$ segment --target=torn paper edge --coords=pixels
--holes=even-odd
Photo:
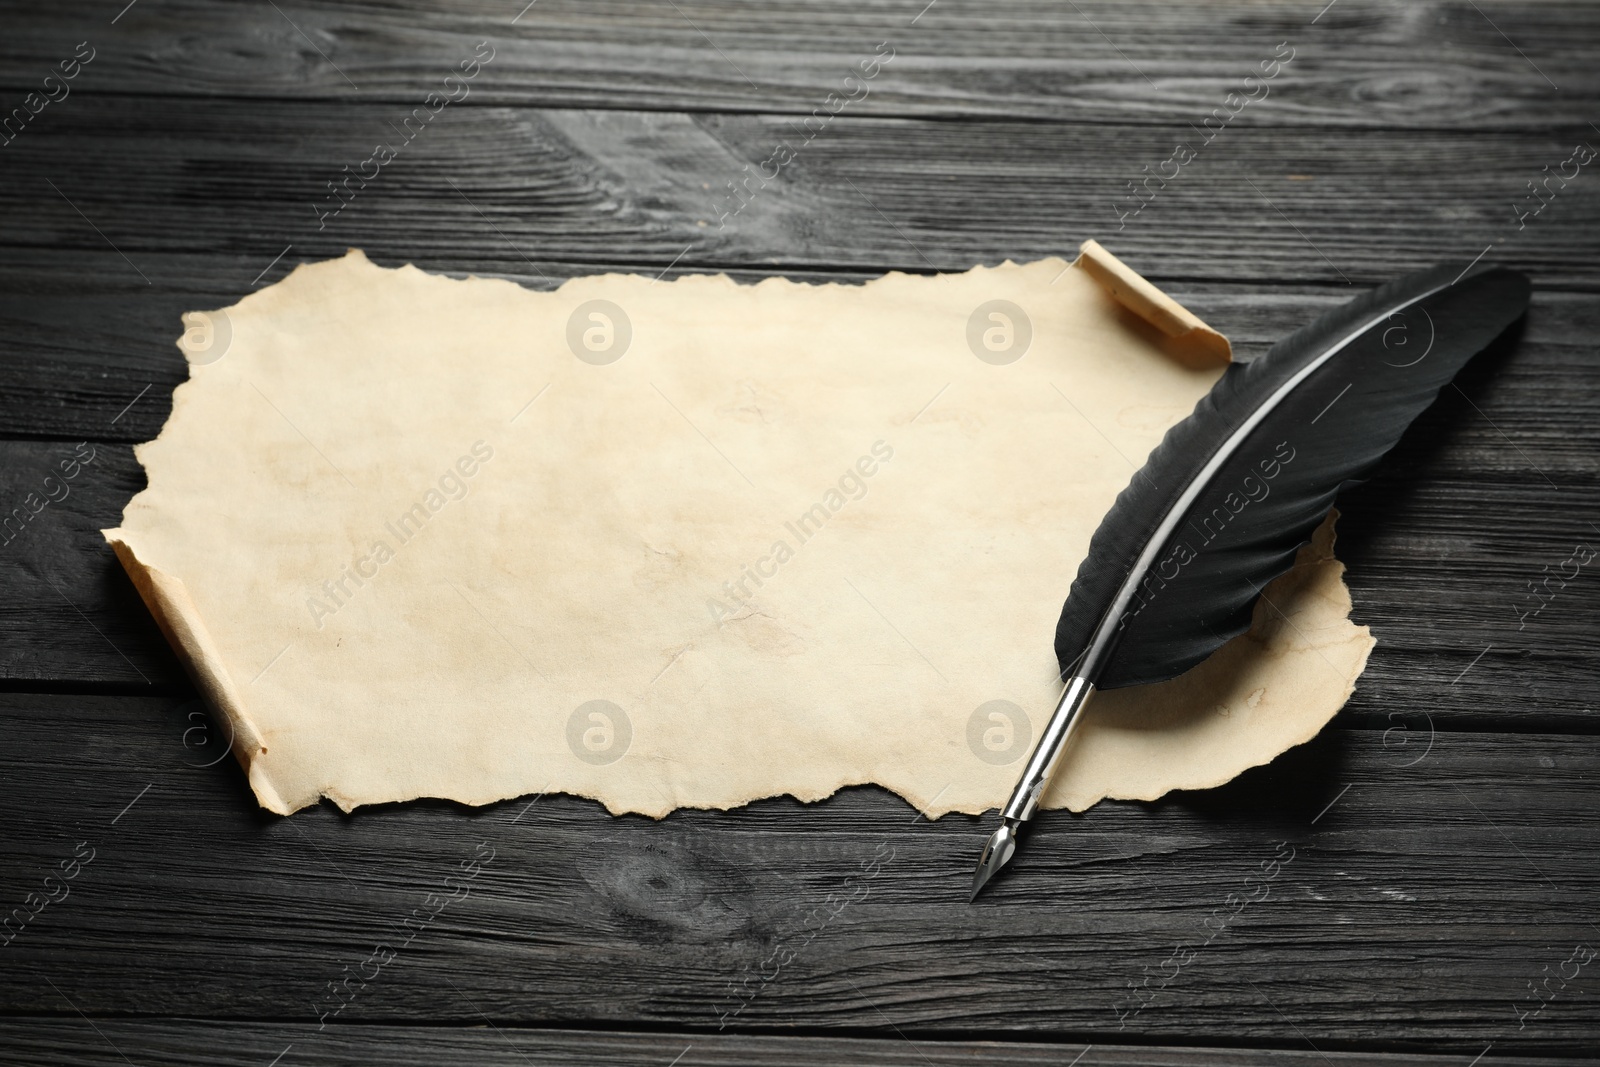
[[[260,804],[276,814],[288,815],[291,810],[255,760],[267,751],[259,730],[250,718],[238,691],[223,666],[223,660],[182,581],[144,563],[122,537],[120,528],[102,531],[167,641],[184,666],[206,703],[228,723],[232,737],[231,749],[245,771]]]
[[[1167,354],[1190,369],[1205,369],[1226,366],[1232,359],[1231,343],[1222,335],[1114,256],[1091,238],[1081,244],[1079,257],[1072,265],[1083,270],[1120,304],[1162,333],[1171,343],[1163,347]]]

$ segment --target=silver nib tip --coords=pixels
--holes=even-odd
[[[972,889],[969,903],[975,900],[978,894],[993,877],[1012,857],[1016,848],[1018,822],[1006,818],[989,839],[982,853],[974,874]]]

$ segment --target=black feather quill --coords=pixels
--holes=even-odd
[[[1083,708],[1096,690],[1162,681],[1179,675],[1247,628],[1261,588],[1288,569],[1341,490],[1366,476],[1466,362],[1524,314],[1529,299],[1529,281],[1513,271],[1444,266],[1397,280],[1351,302],[1284,339],[1254,363],[1232,365],[1189,417],[1169,431],[1104,518],[1074,581],[1057,627],[1055,649],[1066,686],[982,855],[973,879],[973,898],[1015,853],[1019,827],[1032,816]]]
[[[1075,579],[1057,627],[1055,648],[1064,678],[1081,676],[1102,689],[1161,681],[1178,675],[1247,628],[1259,590],[1289,567],[1342,488],[1364,478],[1465,363],[1525,313],[1530,287],[1524,275],[1498,268],[1464,272],[1457,266],[1440,266],[1384,285],[1295,332],[1252,363],[1232,365],[1188,418],[1170,430],[1103,520]]]

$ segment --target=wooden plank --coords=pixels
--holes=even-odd
[[[229,306],[253,290],[271,256],[159,254],[145,259],[155,284],[146,286],[114,252],[28,250],[0,267],[0,437],[138,442],[155,438],[169,414],[171,392],[188,374],[176,346],[184,311]],[[1541,481],[1539,469],[1557,481],[1593,470],[1599,434],[1587,394],[1570,386],[1595,370],[1594,338],[1600,335],[1600,298],[1537,290],[1529,323],[1508,354],[1484,357],[1463,379],[1482,415],[1447,390],[1443,417],[1423,424],[1423,437],[1449,433],[1449,445],[1429,457],[1432,472],[1469,474],[1485,468]],[[1350,297],[1349,288],[1176,280],[1164,283],[1169,293],[1229,336],[1240,359],[1255,358],[1275,341]],[[434,273],[502,277],[537,290],[578,274],[612,271],[660,273],[661,268],[616,261],[595,265],[564,262],[544,265],[543,276],[466,254],[447,252],[431,257],[376,257],[384,267],[411,262]],[[858,284],[877,271],[731,270],[744,283],[780,274],[801,281]],[[259,283],[264,286],[286,274],[303,257],[291,251]],[[1130,254],[1130,261],[1154,278],[1160,275],[1162,259]],[[1515,433],[1510,444],[1494,427]]]
[[[0,83],[20,99],[87,36],[98,51],[75,83],[75,92],[418,101],[487,39],[495,57],[471,85],[468,101],[549,106],[810,113],[836,91],[855,95],[852,114],[1015,117],[1119,123],[1201,121],[1286,41],[1295,57],[1239,122],[1276,124],[1517,129],[1531,119],[1581,125],[1592,118],[1600,81],[1588,58],[1600,41],[1600,15],[1579,3],[1445,2],[1406,5],[1346,0],[1331,9],[1285,0],[1252,3],[1098,2],[1065,6],[1040,0],[1000,0],[974,5],[905,0],[822,0],[755,5],[720,0],[591,0],[582,4],[465,2],[433,6],[288,3],[242,7],[213,0],[179,0],[134,8],[111,25],[90,24],[70,9],[45,8],[12,26],[0,46]],[[862,91],[842,81],[885,40],[894,48],[894,59]]]
[[[1560,492],[1542,484],[1486,484],[1469,478],[1417,485],[1405,464],[1419,449],[1408,441],[1392,457],[1392,467],[1369,486],[1346,496],[1336,552],[1346,565],[1355,621],[1370,626],[1379,643],[1340,722],[1377,728],[1399,727],[1390,744],[1417,743],[1435,726],[1474,729],[1524,724],[1532,728],[1589,730],[1597,721],[1594,694],[1600,686],[1600,664],[1593,655],[1594,619],[1600,610],[1600,586],[1591,566],[1576,563],[1600,548],[1600,518],[1593,490],[1570,484]]]
[[[956,1040],[919,1035],[915,1041],[888,1033],[878,1038],[532,1029],[520,1027],[409,1025],[332,1026],[320,1034],[291,1023],[227,1021],[103,1019],[93,1022],[74,1016],[63,1018],[0,1019],[0,1062],[83,1067],[124,1067],[128,1062],[200,1067],[263,1067],[272,1054],[284,1050],[283,1067],[305,1062],[362,1067],[375,1063],[407,1067],[460,1061],[490,1067],[557,1065],[564,1067],[795,1067],[955,1067],[976,1062],[1017,1067],[1269,1067],[1460,1067],[1461,1058],[1405,1053],[1317,1051],[1307,1047],[1254,1049]],[[1495,1067],[1571,1067],[1574,1059],[1496,1055]]]
[[[1487,357],[1417,425],[1373,484],[1346,497],[1339,552],[1348,565],[1357,621],[1373,625],[1380,642],[1346,720],[1376,728],[1521,723],[1541,729],[1587,729],[1595,713],[1591,622],[1600,600],[1592,570],[1569,563],[1576,545],[1600,545],[1600,506],[1593,495],[1600,432],[1591,393],[1570,386],[1592,374],[1592,344],[1600,302],[1588,295],[1539,294],[1525,335],[1513,350]],[[139,440],[156,436],[170,406],[170,389],[185,373],[167,332],[129,289],[113,297],[96,292],[100,281],[118,276],[107,260],[84,282],[74,280],[70,259],[57,258],[16,297],[0,297],[14,328],[0,345],[0,405],[12,431],[96,440],[97,456],[60,506],[52,504],[1,546],[0,684],[36,688],[59,684],[183,690],[180,672],[97,531],[119,522],[122,508],[145,480],[127,447],[102,440],[113,435]],[[1343,297],[1342,291],[1206,285],[1176,287],[1179,297],[1237,338],[1247,354]],[[74,447],[68,442],[0,442],[0,516],[22,506]],[[238,261],[174,260],[196,292]],[[184,307],[183,284],[150,297],[163,310]],[[70,339],[96,339],[93,349]],[[1470,681],[1455,680],[1471,664]]]
[[[10,814],[0,828],[12,907],[71,855],[95,850],[62,899],[47,905],[7,944],[0,999],[14,1015],[64,1012],[50,978],[88,1015],[275,1018],[313,1031],[324,1011],[337,1023],[449,1018],[507,1025],[701,1029],[837,1028],[963,1038],[976,1034],[1068,1040],[1215,1041],[1288,1047],[1422,1049],[1496,1055],[1592,1051],[1600,1003],[1573,974],[1575,948],[1600,943],[1592,920],[1600,889],[1592,848],[1600,823],[1600,737],[1442,732],[1424,760],[1386,748],[1376,731],[1334,731],[1221,789],[1147,804],[1104,804],[1083,816],[1047,813],[1003,882],[976,907],[965,903],[971,863],[985,824],[963,816],[927,823],[882,790],[850,789],[816,806],[772,799],[736,811],[612,818],[591,802],[555,796],[476,809],[426,801],[341,815],[326,805],[283,820],[257,810],[230,760],[203,769],[224,740],[193,734],[192,704],[157,698],[0,695],[0,802]],[[1563,970],[1568,981],[1536,1017],[1528,988]],[[350,972],[364,976],[332,999],[327,986]],[[1128,986],[1153,976],[1142,1011]]]
[[[278,256],[324,258],[355,244],[383,260],[456,258],[484,268],[536,273],[549,261],[598,266],[621,262],[682,270],[965,270],[974,264],[1072,253],[1084,237],[1100,237],[1156,279],[1367,284],[1444,259],[1477,257],[1530,269],[1540,286],[1594,289],[1600,282],[1592,235],[1600,221],[1600,182],[1582,172],[1520,229],[1515,211],[1529,182],[1570,159],[1576,132],[1536,129],[1499,132],[1228,128],[1162,189],[1156,177],[1140,214],[1127,184],[1168,159],[1178,139],[1198,140],[1188,126],[1119,127],[1000,121],[958,123],[837,117],[811,141],[790,117],[476,108],[445,109],[406,143],[401,106],[90,97],[4,149],[7,179],[0,189],[0,244],[108,253],[113,245],[142,283],[158,252],[245,255],[264,269]],[[796,154],[763,189],[755,176],[782,143]],[[336,195],[329,185],[364,167],[376,177]],[[387,165],[366,164],[380,141],[399,152]],[[729,192],[733,181],[749,181],[749,193]]]
[[[117,525],[125,502],[146,483],[128,447],[87,441],[81,446],[60,442],[0,442],[0,610],[0,684],[7,687],[74,686],[188,690],[187,680],[99,530]]]

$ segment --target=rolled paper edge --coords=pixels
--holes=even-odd
[[[1177,361],[1194,370],[1226,366],[1232,359],[1231,344],[1225,336],[1211,327],[1114,256],[1096,241],[1089,238],[1080,247],[1080,255],[1072,265],[1083,270],[1121,305],[1159,331],[1170,342],[1163,348]]]
[[[292,811],[268,777],[260,759],[268,750],[225,666],[216,647],[182,581],[141,561],[120,528],[101,531],[135,586],[162,633],[213,713],[228,723],[232,734],[231,751],[244,770],[260,805],[275,813],[286,816]]]

